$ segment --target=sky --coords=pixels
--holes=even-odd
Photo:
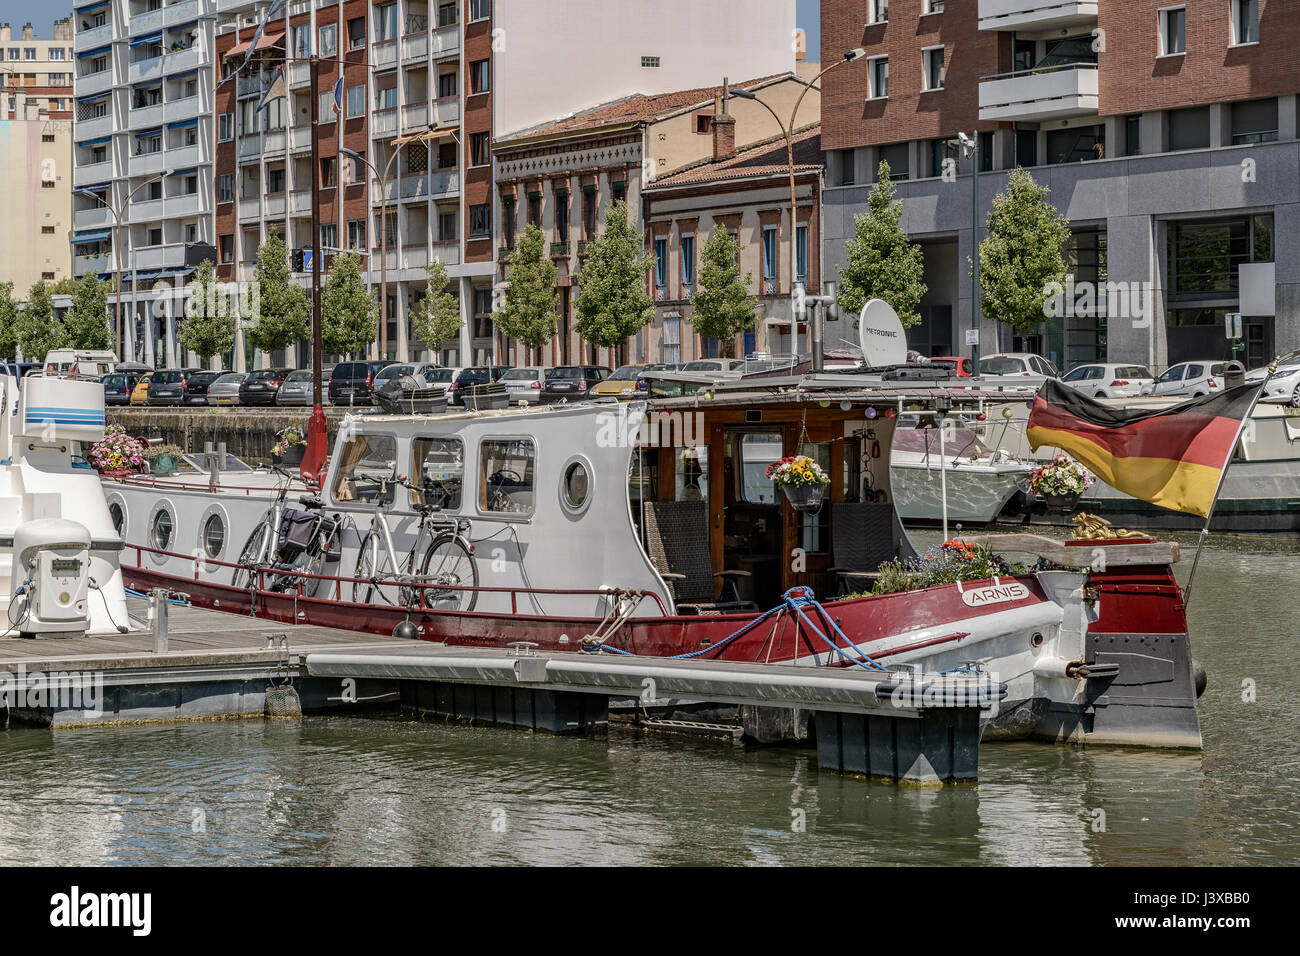
[[[820,59],[820,0],[796,0],[796,20],[797,26],[803,28],[807,35],[807,48],[810,59]],[[6,0],[0,0],[0,7],[5,5]]]

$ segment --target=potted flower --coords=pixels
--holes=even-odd
[[[299,428],[292,426],[288,426],[277,433],[278,440],[271,450],[272,462],[277,465],[286,465],[290,467],[301,465],[306,451],[306,440]]]
[[[111,424],[106,427],[105,437],[92,445],[87,455],[88,462],[104,477],[121,477],[142,472],[146,466],[146,447],[139,439],[128,436],[120,425]]]
[[[144,452],[150,474],[170,474],[176,472],[184,453],[182,448],[176,445],[159,443],[150,445]]]
[[[1036,469],[1029,477],[1029,489],[1036,496],[1044,499],[1049,512],[1063,514],[1073,512],[1083,492],[1093,484],[1093,476],[1080,464],[1064,455],[1058,455],[1053,461]]]
[[[784,458],[767,466],[766,475],[781,488],[795,511],[814,511],[819,509],[830,480],[825,471],[809,456],[799,455]]]

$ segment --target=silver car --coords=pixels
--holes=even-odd
[[[246,373],[233,372],[225,374],[216,379],[208,388],[206,402],[208,406],[227,406],[240,404],[239,391],[241,385],[246,377]]]
[[[282,384],[276,396],[276,404],[282,406],[309,406],[313,404],[312,372],[308,369],[291,371]],[[322,385],[322,404],[328,404],[327,389]]]
[[[514,405],[520,402],[526,402],[530,404],[536,404],[540,402],[541,390],[543,386],[543,369],[535,367],[524,367],[520,368],[512,368],[503,375],[500,380],[507,388],[510,404]]]

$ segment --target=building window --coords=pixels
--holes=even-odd
[[[471,166],[482,166],[490,163],[490,133],[485,132],[471,134],[470,138]]]
[[[889,68],[887,56],[873,57],[869,62],[869,82],[868,99],[882,99],[888,97],[888,88]]]
[[[1231,45],[1237,45],[1259,43],[1258,0],[1232,0],[1231,5],[1232,34],[1231,39]]]
[[[455,25],[457,21],[457,4],[454,2],[440,4],[438,8],[437,27],[443,28]]]
[[[585,241],[590,241],[595,238],[597,229],[597,198],[595,187],[586,187],[583,193],[583,233]]]
[[[681,317],[677,315],[667,315],[664,319],[661,346],[661,362],[668,364],[678,364],[682,362],[681,349]]]
[[[923,49],[924,84],[923,91],[940,90],[944,88],[945,71],[944,50],[942,46]]]
[[[763,286],[762,290],[763,294],[777,294],[779,290],[778,285],[778,270],[779,236],[777,226],[764,227],[763,234]]]
[[[470,205],[469,210],[469,238],[481,238],[489,235],[491,230],[491,207],[489,203],[479,205]]]
[[[337,24],[322,25],[318,30],[320,56],[325,57],[332,57],[336,55],[337,51]]]
[[[945,172],[945,160],[951,160],[954,173],[959,171],[960,157],[959,147],[954,144],[951,139],[942,138],[929,141],[927,175],[931,177],[942,177]]]
[[[364,98],[365,88],[364,84],[347,87],[347,94],[346,115],[350,118],[364,114],[365,108],[365,103]]]
[[[851,186],[855,184],[855,149],[843,149],[838,151],[838,167],[839,171],[838,186]]]
[[[654,254],[655,297],[658,302],[667,298],[668,262],[667,241],[666,237],[656,237],[653,242]]]
[[[795,252],[796,258],[796,280],[806,288],[808,283],[808,224],[799,224],[796,228],[796,248]]]
[[[396,108],[398,104],[397,91],[396,87],[391,87],[386,89],[376,89],[376,99],[375,108],[379,110]]]
[[[486,59],[471,62],[471,94],[480,94],[488,92],[490,88],[490,61]]]
[[[696,263],[695,258],[695,236],[691,234],[681,235],[680,242],[682,298],[691,298],[694,292]]]
[[[233,202],[234,198],[234,186],[232,174],[223,174],[218,177],[218,203],[225,203]]]
[[[567,190],[555,190],[555,223],[556,241],[567,244],[569,240],[570,225],[569,220],[569,195]]]
[[[337,250],[339,248],[338,241],[337,223],[322,223],[320,230],[320,246],[323,251]]]
[[[1210,108],[1206,106],[1171,110],[1167,113],[1168,125],[1168,150],[1173,151],[1210,148]]]
[[[1278,141],[1278,102],[1276,98],[1231,103],[1231,145],[1242,145]]]
[[[542,198],[540,192],[530,192],[528,196],[527,217],[528,224],[541,228],[542,219]]]
[[[641,66],[644,68],[659,68],[661,64],[659,56],[641,56]]]
[[[879,147],[878,158],[889,165],[891,181],[907,180],[910,176],[910,151],[907,143],[897,143],[886,146]],[[876,169],[872,171],[874,179],[878,177],[879,163]]]
[[[458,75],[455,71],[439,74],[438,81],[438,98],[445,98],[457,96],[458,88]]]
[[[440,212],[438,216],[438,231],[437,240],[444,242],[455,241],[458,237],[458,231],[457,227],[458,223],[456,212]]]
[[[365,250],[366,246],[366,238],[367,232],[365,219],[351,220],[347,222],[347,248],[350,250]]]
[[[56,231],[56,227],[52,226],[43,225],[41,230],[43,235],[54,235]]]
[[[1060,164],[1086,161],[1104,158],[1105,150],[1104,126],[1099,125],[1048,131],[1046,136],[1047,164]]]
[[[1235,296],[1238,290],[1238,266],[1243,263],[1272,261],[1273,218],[1270,214],[1209,222],[1185,222],[1171,224],[1169,232],[1171,281],[1170,298],[1192,299]]]
[[[1015,135],[1015,159],[1016,165],[1026,168],[1030,168],[1038,165],[1037,158],[1037,132],[1032,130],[1016,130]]]
[[[293,26],[291,36],[292,41],[291,46],[292,55],[296,57],[303,57],[310,56],[311,52],[310,46],[311,28],[310,23],[302,23]]]
[[[889,0],[870,0],[868,7],[869,16],[870,18],[869,22],[874,24],[885,23],[888,21],[888,12]]]
[[[337,171],[336,158],[332,156],[321,157],[320,178],[320,188],[329,188],[336,186],[336,175]]]
[[[1136,156],[1141,155],[1141,113],[1124,117],[1125,156]]]
[[[223,113],[218,116],[219,124],[219,141],[223,143],[234,139],[234,113]]]
[[[925,14],[943,13],[944,9],[944,0],[926,0],[924,11]]]
[[[375,19],[375,42],[382,42],[397,39],[398,31],[397,4],[393,2],[383,6],[374,7]]]
[[[57,140],[54,134],[42,134],[42,143],[53,143]]]
[[[1186,14],[1185,7],[1179,7],[1163,9],[1158,12],[1161,40],[1161,56],[1167,56],[1180,55],[1185,53],[1185,30]]]
[[[491,4],[490,0],[469,0],[469,18],[470,22],[486,19],[491,15]]]
[[[42,281],[55,281],[56,277],[56,272],[42,272]]]
[[[611,183],[611,187],[612,197],[615,202],[623,202],[626,198],[626,181],[620,180]]]

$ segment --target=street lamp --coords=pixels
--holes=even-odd
[[[806,94],[815,87],[820,79],[833,69],[866,56],[864,48],[856,48],[845,53],[843,59],[835,61],[820,71],[802,90],[794,105],[788,124],[784,123],[772,107],[752,92],[739,88],[729,89],[730,94],[746,100],[751,100],[763,106],[773,117],[786,140],[789,175],[790,203],[790,279],[793,292],[797,271],[797,207],[794,154],[794,133],[797,114]],[[790,325],[792,351],[797,352],[797,317],[792,304]]]
[[[979,257],[978,240],[979,218],[979,140],[978,131],[973,134],[958,132],[957,139],[964,157],[970,157],[972,170],[972,242],[971,299],[972,303],[971,328],[974,332],[972,346],[972,373],[978,374],[980,347],[978,339],[980,318],[979,291]]]
[[[349,148],[340,146],[339,152],[365,165],[379,181],[381,195],[381,314],[379,345],[381,360],[386,360],[388,313],[387,284],[387,217],[388,195],[387,185],[393,164],[404,146],[411,143],[429,141],[444,131],[431,125],[427,130],[405,136],[397,137],[393,142],[392,151],[382,173],[361,154]],[[425,175],[431,175],[431,171],[427,171]]]
[[[135,194],[145,187],[173,175],[174,170],[167,170],[142,182],[129,192],[119,207],[115,207],[97,193],[89,189],[82,188],[74,190],[74,194],[91,197],[107,208],[114,218],[114,228],[113,241],[116,264],[115,273],[115,342],[119,358],[125,360],[122,355],[123,344],[121,310],[121,280],[122,270],[120,232],[122,217]],[[135,291],[135,285],[133,281],[133,302]]]

